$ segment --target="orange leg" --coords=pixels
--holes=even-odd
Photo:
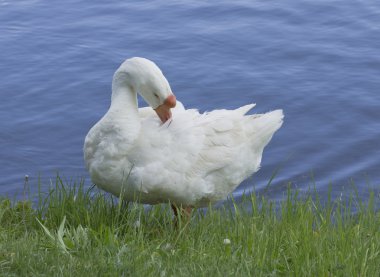
[[[191,215],[193,208],[192,206],[176,206],[175,204],[171,204],[172,209],[174,213],[175,218],[174,219],[174,223],[177,228],[178,226],[179,217],[181,217],[181,220],[185,222],[189,222],[191,217]]]

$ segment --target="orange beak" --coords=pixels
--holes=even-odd
[[[155,109],[155,111],[162,122],[164,123],[171,118],[172,114],[170,109],[175,107],[176,105],[176,97],[172,94],[165,99],[164,103],[159,106]]]

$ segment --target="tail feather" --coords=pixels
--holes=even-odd
[[[241,115],[244,115],[249,111],[257,105],[254,103],[252,104],[245,105],[235,110],[235,111],[239,111],[237,112],[241,113]]]
[[[250,128],[250,135],[255,138],[255,144],[258,145],[262,144],[264,148],[268,144],[271,139],[273,135],[282,125],[284,116],[283,111],[279,109],[279,110],[272,111],[264,114],[248,116]]]

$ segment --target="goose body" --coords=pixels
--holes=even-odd
[[[241,182],[259,169],[264,147],[268,144],[274,133],[281,127],[283,119],[282,110],[276,110],[265,114],[245,115],[255,104],[247,105],[234,110],[217,110],[201,114],[196,109],[185,109],[183,105],[175,99],[167,81],[158,67],[152,62],[143,58],[133,58],[125,61],[115,73],[113,80],[111,106],[102,119],[93,126],[85,138],[84,151],[84,159],[92,180],[100,188],[126,200],[150,204],[155,204],[169,201],[177,205],[192,206],[204,206],[227,197]],[[141,95],[151,107],[138,108],[137,93]]]

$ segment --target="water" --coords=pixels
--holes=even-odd
[[[285,111],[285,123],[265,150],[261,170],[236,190],[235,197],[245,190],[263,191],[274,170],[280,169],[269,190],[270,198],[281,198],[289,181],[300,190],[307,190],[313,182],[320,193],[325,196],[331,183],[334,195],[347,191],[353,178],[361,196],[365,197],[369,187],[379,189],[380,165],[380,77],[380,2],[373,0],[269,1],[265,0],[245,1],[42,1],[36,0],[0,1],[0,195],[12,195],[22,192],[25,174],[29,175],[29,184],[36,184],[39,175],[45,185],[57,172],[69,179],[89,178],[83,165],[82,150],[83,140],[90,127],[107,111],[110,101],[110,88],[113,72],[124,59],[133,56],[142,56],[153,60],[161,67],[178,98],[189,108],[198,108],[203,111],[219,108],[235,108],[248,103],[257,102],[257,113],[281,108]]]

